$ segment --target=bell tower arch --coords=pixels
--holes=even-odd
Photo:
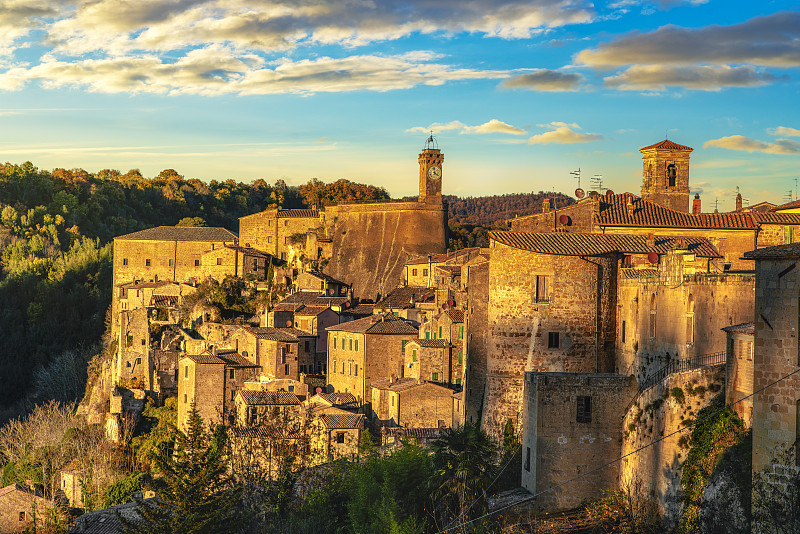
[[[642,198],[659,204],[677,211],[689,213],[689,159],[692,148],[678,144],[668,140],[657,143],[640,149],[643,159],[643,171]]]
[[[436,141],[431,133],[418,157],[420,171],[419,178],[419,202],[430,204],[442,204],[441,190],[442,182],[442,168],[444,156],[439,149]]]

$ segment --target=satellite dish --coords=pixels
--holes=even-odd
[[[585,191],[581,188],[577,188],[575,191],[575,196],[579,199],[585,198],[584,197],[585,195]]]
[[[658,263],[659,259],[659,255],[658,254],[654,252],[650,252],[647,257],[649,262],[653,264],[654,264]]]
[[[560,224],[565,225],[565,226],[569,224],[570,220],[569,216],[565,214],[561,214],[563,215],[560,215],[559,220]]]
[[[315,393],[318,394],[322,393],[322,388],[319,386],[318,385],[315,389]]]
[[[347,308],[351,307],[350,306],[350,302],[348,301],[344,303],[344,307]]]
[[[453,299],[449,299],[447,302],[448,306],[450,307],[454,307],[455,305],[455,303]]]
[[[245,243],[245,247],[248,248],[250,248],[250,243]]]
[[[333,288],[329,288],[328,293],[329,291],[329,295],[334,295],[334,291],[335,292]]]
[[[241,354],[243,357],[247,357],[248,356],[248,352],[245,350],[246,351],[242,351]]]
[[[286,326],[290,328],[291,326],[292,328],[292,322],[291,320],[287,320],[286,322]]]
[[[610,190],[607,190],[605,194],[607,198],[608,197],[611,197],[615,195],[614,191],[609,189]]]

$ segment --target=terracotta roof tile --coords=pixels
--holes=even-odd
[[[348,297],[343,295],[335,296],[328,296],[321,292],[311,291],[297,291],[283,299],[278,305],[285,303],[298,303],[313,306],[343,306],[350,301]]]
[[[304,306],[296,311],[295,312],[295,316],[316,316],[330,309],[330,306]]]
[[[358,405],[358,399],[351,393],[333,392],[335,393],[319,393],[310,399],[313,403],[314,397],[318,397],[323,400],[324,400],[333,406],[347,406]]]
[[[184,357],[189,359],[198,364],[213,364],[224,365],[225,363],[223,360],[211,354],[206,354],[192,355],[188,354],[184,356]]]
[[[264,391],[240,390],[239,393],[246,405],[299,405],[300,401],[294,393],[285,391]]]
[[[408,438],[429,440],[441,438],[442,430],[438,428],[417,428],[395,427],[384,427],[386,435],[398,438]]]
[[[653,252],[664,254],[673,249],[679,248],[681,243],[691,252],[703,257],[721,257],[715,247],[706,238],[691,237],[655,236],[655,244],[652,248],[647,246],[647,237],[643,235],[605,234],[552,233],[541,233],[506,231],[493,231],[488,234],[490,239],[509,246],[544,254],[578,256],[591,256],[616,252],[632,254],[646,254]]]
[[[225,248],[233,250],[245,255],[258,258],[267,259],[271,258],[276,261],[280,262],[283,261],[268,253],[255,249],[251,247],[235,245],[227,245],[226,243]]]
[[[373,315],[326,328],[327,331],[340,331],[358,333],[383,334],[418,334],[418,329],[405,319],[397,317],[390,313]]]
[[[222,349],[217,352],[216,356],[229,366],[240,367],[258,367],[235,350],[231,349],[228,350]]]
[[[116,237],[115,239],[126,240],[158,240],[181,241],[233,242],[237,237],[237,235],[221,227],[188,227],[166,226],[160,226]]]
[[[320,418],[326,428],[333,429],[351,429],[360,428],[363,424],[365,417],[363,414],[327,414],[323,413]]]
[[[687,146],[681,145],[669,140],[663,140],[661,142],[641,148],[640,151],[655,149],[680,150],[689,151],[693,151],[693,149]]]
[[[418,303],[435,301],[435,288],[430,288],[423,286],[399,286],[393,290],[375,304],[375,308],[382,309],[405,309],[414,307],[414,304]]]
[[[303,274],[306,274],[323,281],[326,281],[330,283],[347,286],[349,287],[349,284],[324,273],[315,271],[307,271]]]
[[[243,329],[259,339],[263,339],[284,342],[291,342],[295,343],[299,342],[298,334],[297,336],[296,333],[301,331],[291,328],[256,327],[246,327]],[[304,333],[302,333],[307,336],[310,334]]]
[[[179,301],[179,297],[175,295],[152,295],[149,305],[153,307],[173,307],[177,306]]]
[[[464,311],[456,309],[445,310],[444,314],[448,316],[453,323],[463,323],[465,319]]]
[[[319,218],[319,211],[311,209],[284,209],[277,211],[277,217],[282,218]]]
[[[781,245],[762,248],[744,253],[744,259],[783,259],[796,258],[800,257],[800,243],[792,243],[794,244]]]
[[[406,262],[406,265],[428,264],[429,262],[434,263],[443,263],[465,254],[469,254],[480,250],[480,247],[470,247],[442,254],[432,254],[419,257]]]
[[[447,348],[450,344],[447,340],[443,339],[416,339],[409,342],[412,343],[416,343],[420,346],[426,348]]]
[[[752,212],[708,213],[694,214],[673,210],[629,193],[600,198],[599,203],[599,211],[595,216],[595,223],[601,226],[621,226],[685,228],[722,228],[745,229],[756,228],[756,221]]]
[[[742,323],[723,328],[722,330],[729,333],[737,333],[754,335],[755,327],[755,322],[745,322],[747,323]]]

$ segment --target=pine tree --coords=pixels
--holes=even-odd
[[[204,428],[203,420],[193,405],[188,415],[188,426],[186,434],[176,429],[175,452],[165,451],[154,459],[154,469],[162,475],[157,478],[158,498],[138,502],[138,510],[142,521],[132,522],[118,515],[125,534],[196,534],[236,532],[241,523],[235,508],[238,497],[238,490],[234,488],[228,473],[227,459],[224,453],[225,435],[223,431],[212,434]]]

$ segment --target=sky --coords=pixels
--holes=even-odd
[[[343,178],[385,187],[393,197],[417,193],[418,154],[431,130],[444,154],[443,192],[463,196],[554,190],[572,194],[579,183],[586,190],[595,186],[639,193],[641,185],[641,148],[666,138],[692,147],[690,187],[701,194],[705,208],[733,209],[737,186],[749,203],[795,199],[800,175],[800,1],[677,0],[287,0],[0,0],[0,160],[16,163],[30,161],[40,169],[138,169],[149,178],[171,167],[187,178],[284,181],[297,186],[315,177],[327,182]]]

